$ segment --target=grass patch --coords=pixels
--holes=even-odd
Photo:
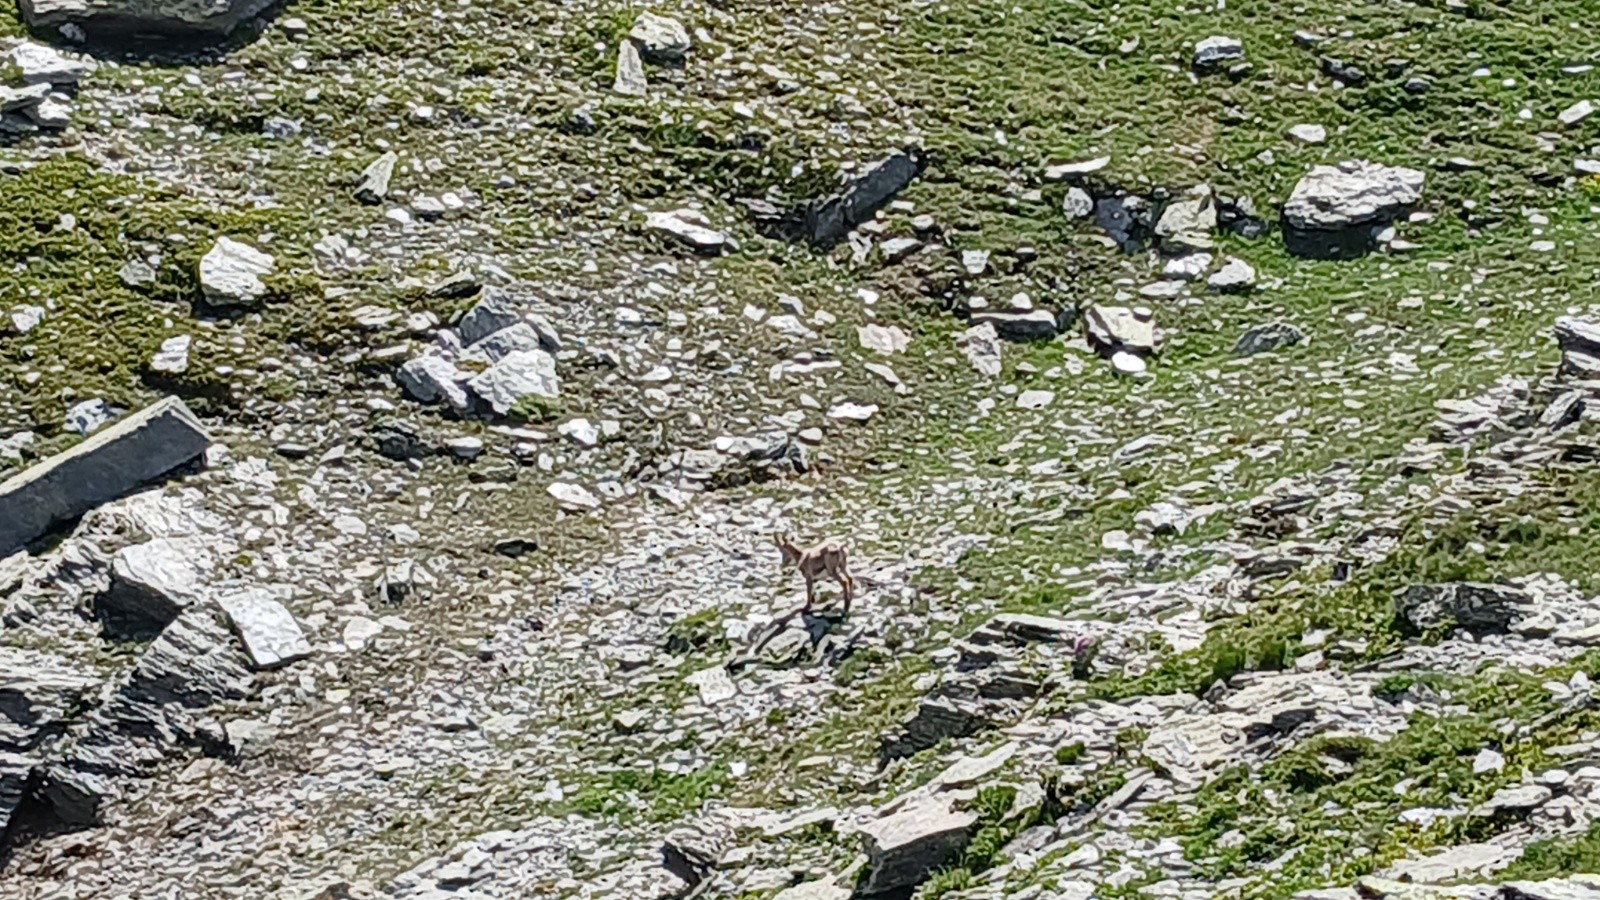
[[[1496,875],[1500,881],[1525,880],[1543,880],[1572,874],[1600,872],[1600,824],[1594,824],[1584,833],[1574,836],[1536,841],[1528,845],[1520,858]]]
[[[1394,593],[1412,584],[1458,581],[1501,581],[1543,572],[1556,573],[1591,591],[1598,582],[1590,561],[1597,550],[1595,525],[1600,523],[1600,482],[1582,472],[1550,471],[1538,489],[1482,507],[1459,512],[1440,525],[1427,520],[1423,513],[1413,513],[1400,537],[1397,551],[1342,584],[1321,579],[1281,596],[1271,596],[1254,602],[1248,615],[1213,626],[1200,649],[1167,657],[1155,669],[1135,678],[1110,675],[1093,685],[1096,695],[1109,698],[1180,692],[1198,693],[1241,672],[1287,669],[1298,655],[1309,650],[1299,642],[1309,630],[1326,629],[1329,641],[1353,640],[1365,648],[1348,656],[1353,662],[1378,658],[1398,648],[1406,637],[1394,614]],[[1398,674],[1385,682],[1379,691],[1403,692]]]
[[[1150,834],[1180,835],[1186,854],[1205,878],[1246,877],[1255,867],[1274,861],[1274,878],[1252,884],[1245,897],[1282,898],[1314,885],[1349,883],[1411,850],[1487,838],[1508,824],[1467,816],[1422,827],[1399,822],[1399,813],[1411,807],[1470,808],[1544,763],[1543,748],[1571,739],[1600,720],[1592,711],[1580,710],[1520,736],[1513,726],[1528,725],[1559,707],[1542,682],[1600,668],[1600,654],[1591,653],[1559,671],[1530,674],[1495,669],[1470,678],[1441,678],[1438,683],[1464,711],[1458,715],[1415,715],[1406,730],[1386,741],[1330,736],[1314,738],[1288,750],[1253,773],[1246,767],[1232,768],[1212,780],[1191,800],[1160,805],[1152,809]],[[1474,774],[1471,764],[1479,749],[1496,746],[1508,760],[1500,773]]]
[[[648,770],[628,769],[616,771],[580,788],[568,801],[568,810],[586,815],[629,818],[637,816],[656,822],[673,820],[697,812],[707,800],[725,793],[730,780],[726,768],[718,763],[687,774],[668,773],[654,768]]]
[[[721,628],[721,617],[718,609],[710,608],[677,619],[668,626],[666,647],[670,653],[685,654],[718,649],[724,650],[729,646]]]

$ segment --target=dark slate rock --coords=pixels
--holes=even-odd
[[[102,429],[77,446],[28,469],[0,485],[0,556],[8,555],[52,529],[202,456],[209,442],[208,434],[180,399],[170,397]]]
[[[24,751],[35,747],[45,739],[60,732],[70,711],[81,704],[100,682],[94,674],[80,669],[52,654],[15,648],[0,648],[0,750]]]
[[[1400,591],[1396,600],[1396,613],[1405,624],[1419,632],[1447,626],[1459,627],[1478,635],[1506,633],[1528,602],[1528,595],[1522,589],[1500,584],[1460,582],[1456,583],[1413,585]]]
[[[886,764],[892,760],[906,757],[935,746],[947,738],[963,738],[993,727],[994,723],[979,705],[958,699],[938,697],[924,699],[915,711],[908,716],[895,731],[885,735],[880,741],[879,754],[880,764]]]
[[[220,610],[208,603],[188,608],[171,623],[151,645],[124,682],[105,704],[88,714],[81,737],[66,749],[59,761],[44,768],[42,799],[49,813],[64,826],[85,827],[101,823],[106,805],[119,795],[119,781],[148,774],[169,757],[191,747],[212,755],[226,755],[229,744],[223,728],[205,713],[216,701],[243,699],[254,688],[249,660],[230,634]]]

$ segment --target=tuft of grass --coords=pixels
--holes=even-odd
[[[1006,818],[1016,798],[1016,788],[1005,785],[994,785],[980,790],[968,808],[979,815],[970,839],[958,860],[935,873],[918,889],[916,895],[919,900],[933,900],[971,886],[976,876],[988,870],[997,862],[1000,851],[1021,831],[1039,823],[1047,813],[1042,807],[1012,819]]]
[[[1056,762],[1063,765],[1070,765],[1082,759],[1086,752],[1086,745],[1081,741],[1056,748],[1054,756]]]
[[[666,647],[670,653],[683,654],[719,649],[726,649],[728,645],[720,626],[721,622],[717,609],[706,609],[673,621],[668,627]]]
[[[728,771],[722,765],[712,765],[688,774],[667,773],[655,768],[647,770],[627,769],[616,771],[585,786],[573,794],[567,805],[571,811],[591,816],[642,817],[649,821],[660,822],[676,819],[697,812],[708,799],[724,794],[729,783]]]

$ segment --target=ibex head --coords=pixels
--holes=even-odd
[[[780,550],[781,557],[780,566],[792,565],[798,562],[800,558],[800,552],[789,535],[775,532],[772,536],[774,545]]]

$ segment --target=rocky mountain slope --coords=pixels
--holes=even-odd
[[[1086,0],[800,3],[221,2],[33,1],[0,18],[0,703],[0,894],[7,897],[490,898],[1491,898],[1600,898],[1600,581],[1594,573],[1600,394],[1600,150],[1592,11],[1582,2],[1115,3]],[[857,592],[848,616],[826,575],[814,609],[772,541],[846,539]]]

